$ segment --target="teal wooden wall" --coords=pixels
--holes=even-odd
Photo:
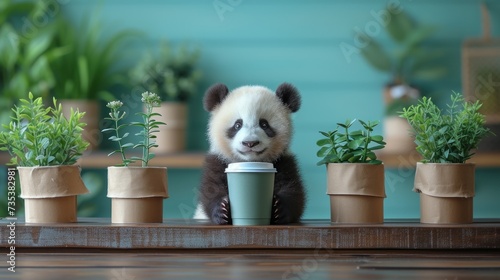
[[[461,68],[460,51],[462,40],[481,35],[479,1],[463,0],[382,1],[362,0],[355,1],[241,0],[177,0],[173,1],[151,0],[76,1],[59,1],[76,23],[83,16],[99,17],[103,22],[108,33],[129,27],[146,33],[143,40],[128,47],[129,56],[124,63],[134,64],[140,57],[141,51],[147,48],[155,49],[159,42],[165,39],[175,44],[189,42],[199,46],[202,52],[200,67],[204,73],[198,96],[190,104],[190,125],[188,146],[190,150],[203,151],[208,148],[205,132],[208,115],[202,109],[201,100],[204,89],[216,82],[226,83],[230,88],[248,84],[261,84],[273,89],[285,81],[293,83],[302,92],[303,106],[293,117],[295,132],[291,149],[297,154],[308,191],[307,209],[304,218],[329,218],[328,198],[325,194],[325,168],[316,166],[316,140],[319,135],[318,131],[332,129],[336,123],[348,118],[383,119],[381,88],[389,80],[388,76],[372,69],[358,54],[344,55],[339,46],[343,42],[354,46],[354,28],[362,29],[375,20],[371,13],[380,11],[387,5],[395,5],[411,14],[418,22],[435,25],[439,29],[429,45],[446,51],[443,63],[450,69],[446,77],[425,86],[429,94],[441,103],[447,100],[451,90],[461,91]],[[386,180],[387,198],[385,202],[385,218],[417,218],[419,214],[419,197],[411,191],[414,177],[414,169],[387,169]],[[199,170],[187,170],[169,169],[169,188],[172,196],[165,202],[165,216],[180,218],[189,216],[194,209],[194,199],[200,176]],[[500,217],[500,168],[477,170],[477,194],[474,205],[475,217]],[[500,2],[487,1],[491,9],[493,34],[500,37]],[[389,40],[384,31],[372,29],[374,36],[385,43]],[[109,202],[104,198],[101,216],[109,216]],[[214,4],[226,9],[218,13]]]

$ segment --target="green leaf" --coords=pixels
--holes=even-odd
[[[83,93],[87,93],[89,89],[89,68],[87,58],[83,56],[79,56],[77,61],[79,78],[80,88],[79,90]]]
[[[368,40],[368,45],[361,49],[361,54],[367,61],[371,66],[380,71],[388,72],[392,70],[393,64],[391,57],[385,52],[378,42],[371,38],[364,35],[358,35],[360,36],[364,36],[365,40]]]
[[[124,144],[121,146],[123,149],[131,147],[135,146],[134,145],[133,143],[128,143]]]
[[[383,136],[376,135],[372,135],[374,136],[371,136],[371,140],[378,143],[378,142],[382,142],[383,140]]]
[[[385,145],[378,145],[370,147],[370,150],[377,150],[385,148]]]
[[[407,13],[403,11],[397,13],[391,13],[391,19],[389,23],[386,28],[391,37],[397,42],[404,42],[407,38],[414,30],[415,24]]]
[[[356,140],[352,141],[349,142],[348,147],[352,150],[358,149],[363,143],[363,141],[361,138],[360,140]]]
[[[317,146],[321,146],[330,145],[332,144],[332,141],[329,139],[321,139],[316,142]]]

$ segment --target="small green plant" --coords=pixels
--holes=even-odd
[[[448,114],[444,115],[440,109],[433,102],[430,98],[424,97],[419,100],[418,104],[403,109],[400,116],[408,120],[413,129],[417,151],[422,155],[424,163],[464,163],[474,155],[473,150],[476,149],[479,142],[490,131],[484,126],[485,118],[479,111],[482,105],[479,101],[473,103],[465,101],[463,97],[460,93],[453,92],[451,96],[451,104],[447,104],[448,110]]]
[[[154,154],[150,152],[150,149],[158,146],[155,141],[156,136],[153,134],[157,132],[160,125],[165,125],[165,123],[156,120],[153,118],[162,114],[152,112],[154,107],[158,107],[160,103],[160,99],[157,94],[149,92],[143,92],[141,100],[145,107],[145,113],[136,113],[142,117],[142,122],[134,122],[123,124],[119,124],[125,117],[126,113],[119,110],[124,104],[120,101],[112,101],[107,104],[107,106],[111,111],[109,114],[110,117],[105,119],[113,121],[114,127],[103,129],[102,132],[114,132],[114,135],[110,136],[108,139],[118,144],[118,149],[113,151],[108,155],[110,156],[116,153],[120,153],[122,161],[122,166],[127,166],[132,163],[137,161],[141,161],[143,167],[147,167],[149,162],[154,156]],[[135,144],[130,142],[123,144],[124,139],[129,136],[128,132],[121,134],[120,130],[129,126],[136,126],[141,128],[140,132],[136,133],[135,136],[140,136],[142,140]],[[125,152],[129,148],[134,149],[139,147],[142,151],[142,157],[133,157],[127,158]]]
[[[4,125],[5,131],[0,132],[0,150],[9,152],[12,157],[10,164],[29,167],[34,166],[73,165],[87,148],[88,144],[82,137],[83,128],[86,124],[80,121],[85,113],[71,110],[69,119],[65,118],[62,113],[62,107],[53,97],[53,107],[45,107],[41,97],[34,99],[33,95],[30,91],[28,100],[20,99],[20,106],[14,106],[13,110],[14,114],[9,125]]]
[[[350,129],[357,119],[352,120],[348,120],[344,123],[337,123],[337,129],[329,132],[319,132],[326,137],[317,141],[317,145],[322,148],[316,153],[318,157],[323,158],[316,165],[321,165],[331,163],[362,163],[381,164],[382,162],[378,160],[376,154],[372,151],[384,148],[386,143],[383,141],[383,137],[379,135],[372,135],[373,130],[379,123],[378,121],[370,122],[359,121],[363,128],[363,130],[350,131]]]

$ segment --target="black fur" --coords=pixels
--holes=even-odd
[[[274,129],[269,125],[268,121],[264,119],[260,119],[259,122],[259,126],[263,129],[267,136],[271,138],[277,135]]]
[[[239,119],[233,124],[234,125],[226,130],[226,134],[227,138],[232,139],[242,127],[243,123],[242,119]]]
[[[288,83],[283,83],[276,89],[276,94],[282,101],[291,111],[291,112],[295,112],[299,110],[301,105],[301,99],[298,90],[292,85]]]
[[[286,224],[299,222],[305,207],[305,193],[299,170],[294,156],[290,155],[283,155],[273,163],[277,171],[275,178],[274,195],[271,224]],[[231,224],[231,215],[229,206],[227,180],[226,174],[224,172],[228,164],[224,162],[215,155],[209,154],[205,159],[200,190],[200,201],[203,209],[214,224]]]
[[[206,111],[210,112],[215,109],[215,107],[221,103],[229,93],[227,86],[221,83],[219,83],[211,86],[205,93],[203,102],[204,108]]]

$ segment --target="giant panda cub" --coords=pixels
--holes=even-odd
[[[195,218],[208,218],[215,224],[231,224],[231,213],[229,205],[227,180],[225,169],[229,163],[247,161],[256,161],[273,163],[276,170],[271,224],[285,224],[298,222],[303,214],[305,203],[305,193],[302,181],[295,157],[289,151],[289,147],[292,133],[291,114],[300,108],[301,102],[299,93],[295,87],[287,83],[282,83],[275,92],[263,86],[244,86],[237,88],[230,92],[224,84],[216,84],[209,88],[205,94],[203,102],[205,109],[211,113],[208,128],[208,133],[210,148],[204,164],[199,196],[199,206]]]

